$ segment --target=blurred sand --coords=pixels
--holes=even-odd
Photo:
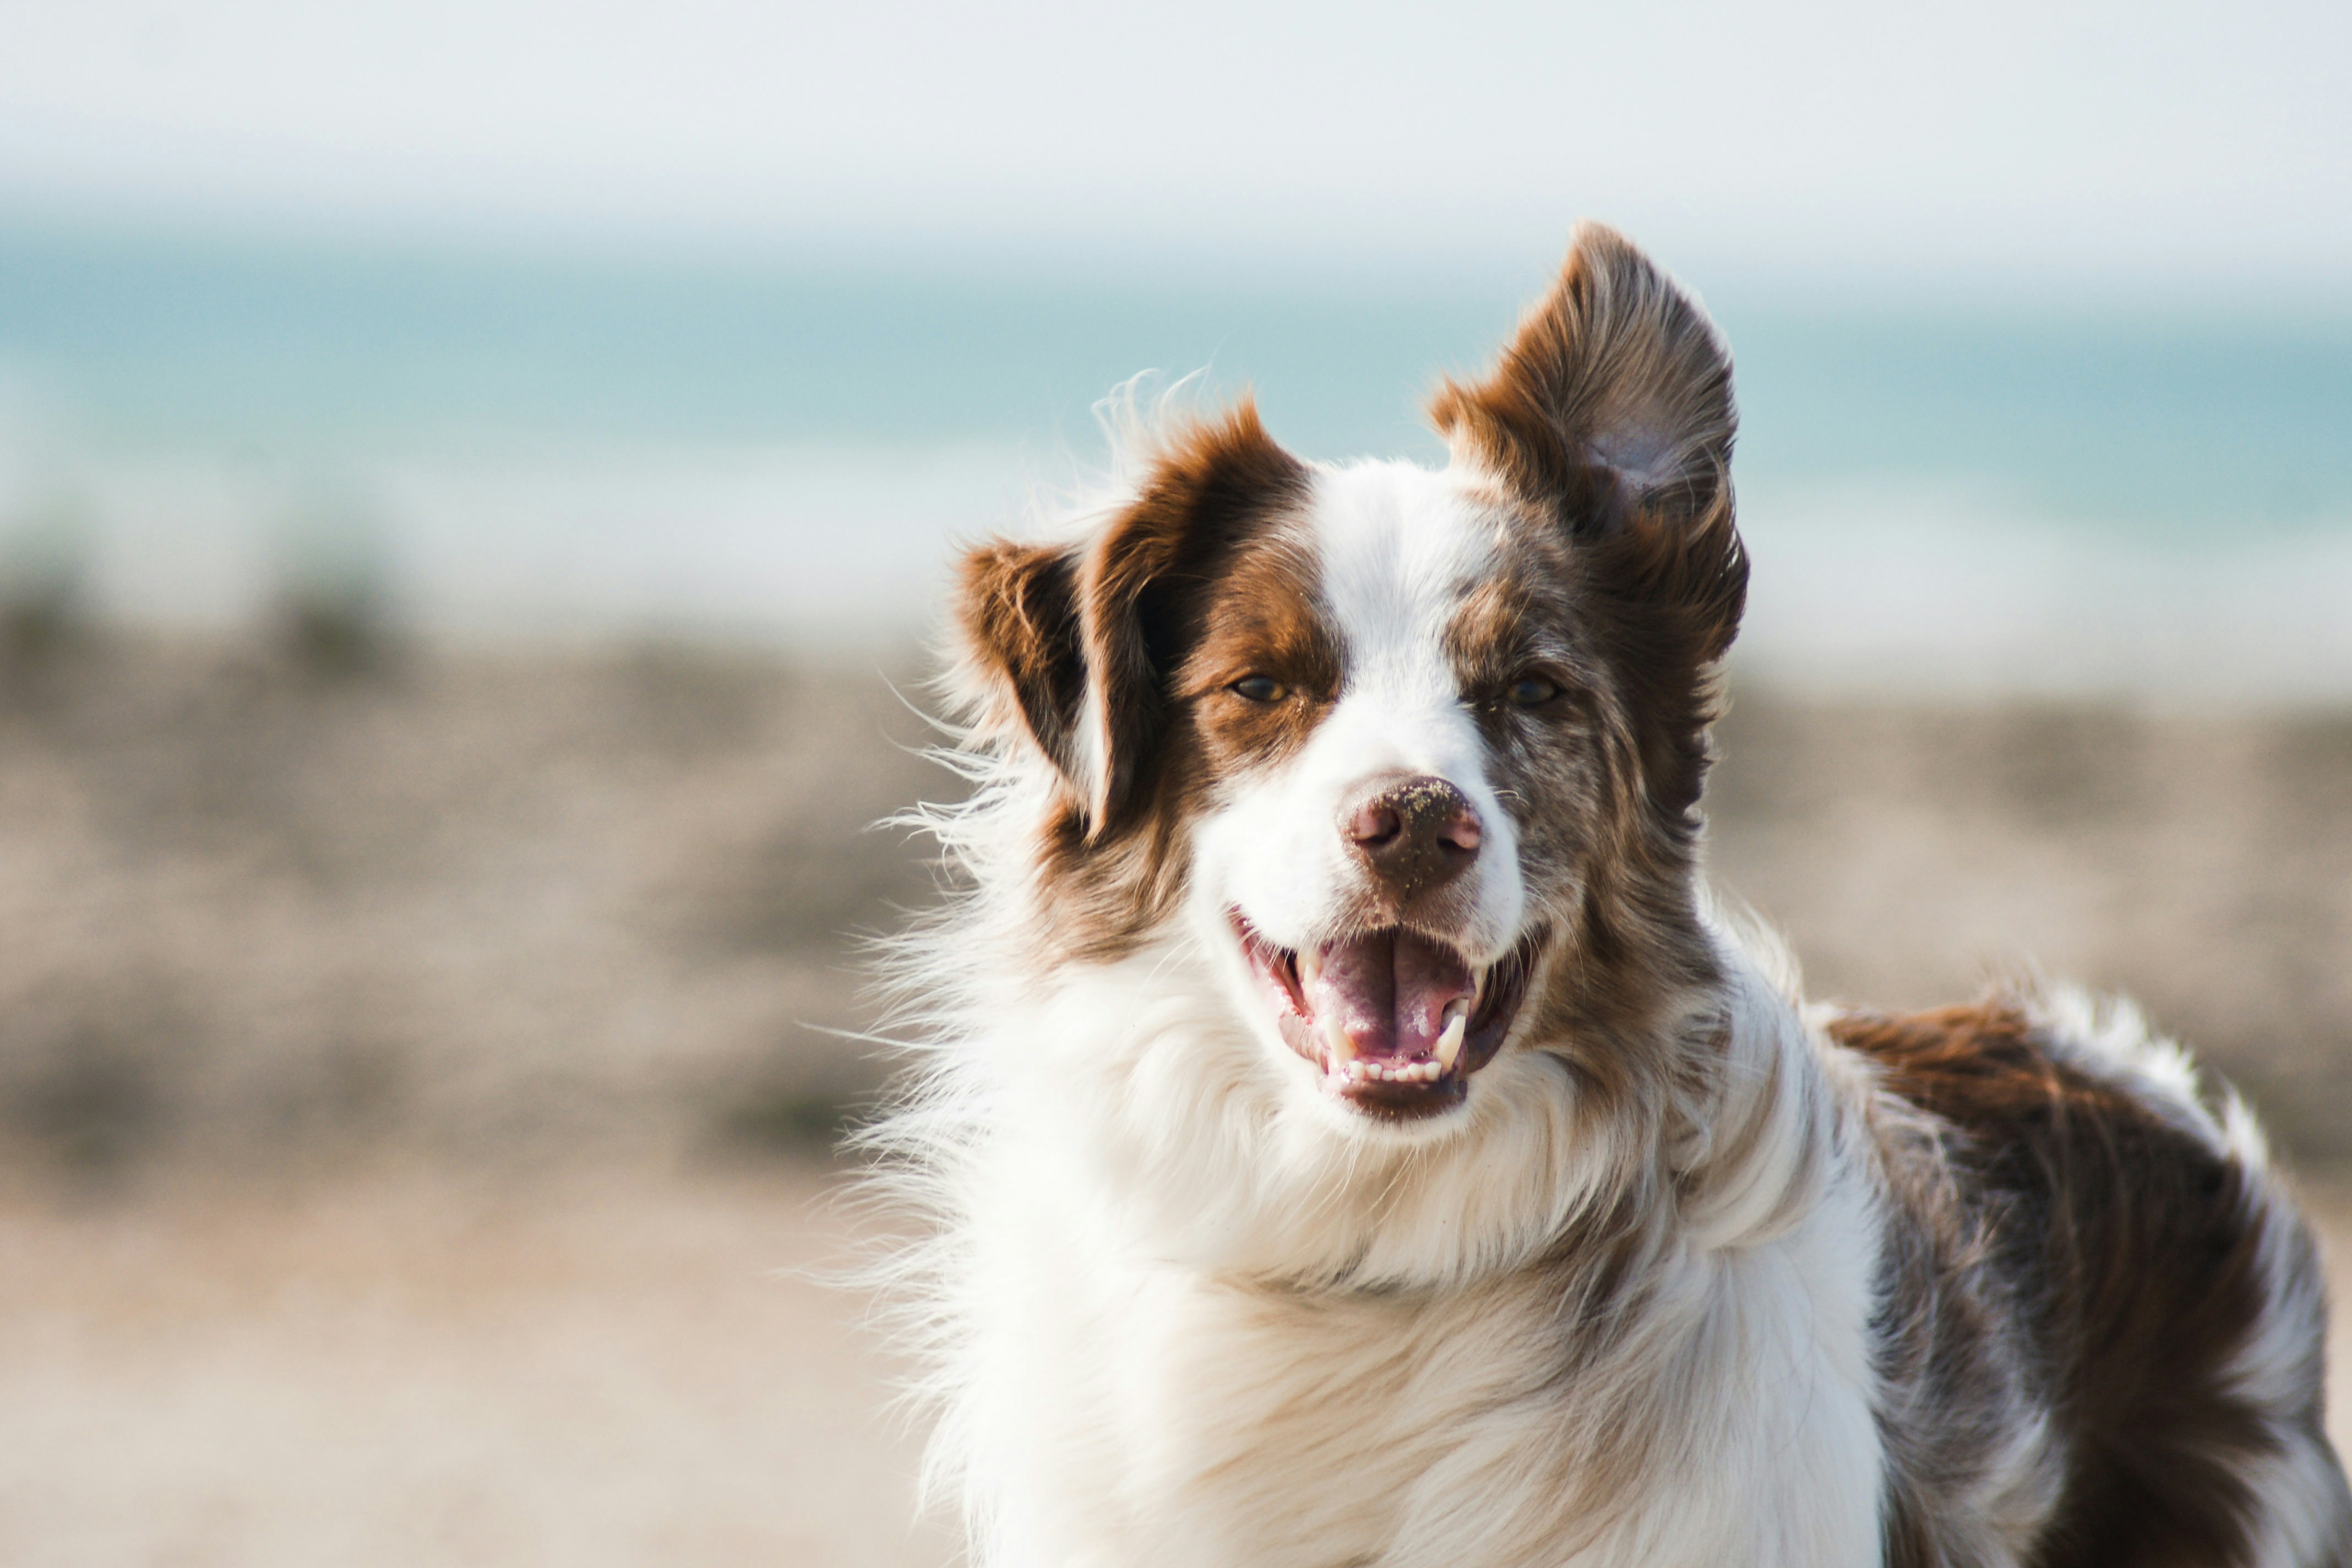
[[[406,657],[362,673],[307,667],[261,647],[187,642],[101,645],[0,680],[0,1135],[101,1175],[158,1159],[328,1158],[382,1144],[504,1164],[615,1150],[670,1153],[714,1141],[815,1130],[882,1076],[872,1052],[822,1033],[863,1023],[860,963],[845,933],[887,930],[932,884],[905,835],[869,825],[947,776],[911,753],[926,731],[871,667],[814,671],[761,658],[653,647],[589,655]]]
[[[944,1523],[913,1520],[914,1440],[887,1409],[894,1367],[858,1325],[859,1300],[820,1281],[854,1260],[823,1169],[788,1163],[697,1176],[576,1172],[506,1187],[418,1169],[301,1188],[185,1180],[122,1204],[14,1191],[0,1198],[0,1560],[15,1565],[218,1564],[245,1568],[438,1564],[750,1564],[926,1568],[955,1555]]]
[[[843,1261],[856,1226],[824,1200],[839,1175],[820,1150],[883,1079],[878,1054],[839,1035],[871,1026],[846,931],[887,930],[932,889],[920,847],[864,825],[952,781],[909,752],[926,735],[878,672],[677,648],[326,660],[254,644],[114,640],[0,663],[0,1562],[32,1563],[935,1563],[953,1556],[946,1529],[907,1522],[914,1446],[882,1416],[892,1364],[854,1325],[861,1303],[788,1271]],[[2020,961],[2133,993],[2249,1089],[2314,1179],[2342,1279],[2352,1275],[2352,713],[2150,714],[2115,705],[1958,707],[1807,700],[1740,687],[1717,783],[1711,856],[1718,879],[1790,935],[1817,993],[1905,1006],[1955,998]]]
[[[2274,1135],[2308,1159],[2352,1158],[2352,710],[2152,713],[2116,704],[1940,705],[1803,700],[1767,691],[1737,691],[1710,802],[1714,876],[1791,940],[1813,994],[1880,1006],[1922,1006],[1970,996],[1990,978],[2028,969],[2135,996],[2155,1020],[2254,1097]]]
[[[131,1564],[281,1568],[556,1563],[726,1568],[927,1568],[956,1560],[943,1519],[909,1520],[915,1447],[881,1412],[895,1368],[858,1323],[859,1302],[787,1271],[838,1265],[850,1230],[817,1170],[788,1165],[736,1174],[574,1176],[486,1196],[478,1184],[424,1173],[305,1192],[201,1185],[100,1209],[12,1197],[0,1201],[0,1560],[26,1568]],[[2352,1185],[2319,1186],[2337,1300],[2352,1291]],[[2332,1347],[2331,1405],[2339,1446],[2352,1434],[2352,1335],[2339,1316]]]

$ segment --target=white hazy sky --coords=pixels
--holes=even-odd
[[[0,208],[332,226],[813,245],[1242,259],[1377,255],[1391,264],[1454,263],[1555,244],[1573,214],[1605,215],[1687,258],[1797,268],[2208,281],[2352,282],[2352,3],[1996,0],[1932,6],[1870,3],[1413,5],[1210,0],[1180,8],[1028,0],[1004,4],[566,0],[0,0]]]

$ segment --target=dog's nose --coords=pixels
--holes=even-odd
[[[1479,816],[1463,793],[1449,782],[1430,774],[1382,781],[1342,813],[1342,831],[1375,874],[1404,898],[1444,884],[1465,871],[1476,857],[1483,836]]]

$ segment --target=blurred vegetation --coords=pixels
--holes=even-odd
[[[371,509],[351,497],[328,489],[301,504],[288,520],[279,542],[279,585],[275,603],[276,641],[297,668],[324,679],[350,679],[384,673],[394,665],[398,652],[396,595],[385,528]]]
[[[70,497],[53,497],[13,518],[0,519],[0,674],[17,675],[37,668],[68,650],[86,632],[88,617],[87,518]]]

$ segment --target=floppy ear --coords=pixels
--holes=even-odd
[[[1432,417],[1457,453],[1488,468],[1526,496],[1559,508],[1562,521],[1580,537],[1607,534],[1644,510],[1688,519],[1706,513],[1724,493],[1736,425],[1729,360],[1705,313],[1622,237],[1602,225],[1580,223],[1562,272],[1546,298],[1524,319],[1493,374],[1475,386],[1445,381],[1432,402]]]
[[[1055,547],[994,543],[975,551],[963,563],[960,620],[969,654],[1003,721],[1014,721],[1068,784],[1084,813],[1089,840],[1122,826],[1150,784],[1155,755],[1171,711],[1167,684],[1197,634],[1199,594],[1221,559],[1243,536],[1305,492],[1308,470],[1268,437],[1246,397],[1223,418],[1180,426],[1165,437],[1135,496],[1089,544]]]
[[[959,572],[958,620],[968,660],[983,692],[983,723],[992,729],[1024,731],[1061,774],[1075,781],[1085,770],[1078,746],[1079,710],[1084,698],[1085,670],[1080,648],[1077,599],[1078,551],[1073,546],[1026,545],[997,540],[971,551]]]

